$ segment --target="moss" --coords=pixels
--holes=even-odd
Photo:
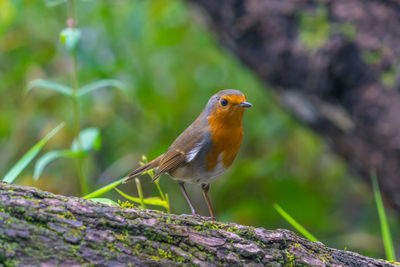
[[[332,259],[331,255],[330,255],[326,253],[327,254],[320,255],[316,254],[316,257],[317,255],[319,259],[323,262],[328,262]]]
[[[289,251],[285,250],[284,250],[286,258],[287,261],[285,265],[291,267],[295,266],[295,256],[290,253]]]
[[[121,240],[119,241],[124,241],[125,240],[127,236],[121,233],[122,234],[119,234],[115,235],[116,239]]]
[[[176,259],[177,262],[183,262],[181,263],[186,262],[186,259],[180,256],[177,256]]]
[[[265,243],[263,241],[257,240],[256,242],[259,247],[263,249],[267,247]]]
[[[141,253],[140,254],[141,245],[139,244],[137,244],[133,249],[134,254],[136,255],[140,255]]]
[[[168,258],[171,259],[172,257],[172,253],[168,251],[166,251],[162,249],[159,248],[158,251],[160,256],[164,258]]]
[[[302,245],[299,243],[294,243],[293,247],[296,248],[300,249],[301,247],[302,249]]]
[[[219,230],[223,228],[223,226],[217,223],[211,222],[210,221],[206,221],[203,225],[203,228],[205,228],[213,230]]]
[[[106,245],[109,249],[110,252],[115,252],[116,250],[117,249],[113,246],[115,245],[111,243],[107,243]]]
[[[128,201],[122,202],[118,199],[118,204],[123,208],[129,209],[136,208],[136,206],[134,205],[135,204]]]
[[[155,261],[160,261],[160,258],[157,256],[151,256],[150,258]]]
[[[47,228],[47,223],[41,220],[39,220],[36,218],[30,217],[32,216],[27,216],[26,218],[26,222],[27,222],[37,227],[43,228]]]
[[[318,252],[313,250],[308,250],[309,253],[314,254],[312,255],[318,258],[323,262],[328,262],[332,261],[332,256],[328,253],[322,253],[322,251]],[[296,247],[296,245],[301,246],[301,245],[296,243],[294,246]]]
[[[69,211],[65,211],[67,210],[61,212],[63,213],[60,214],[56,214],[56,216],[60,218],[65,219],[76,221],[77,220],[73,214],[74,213],[72,213]]]
[[[174,242],[174,238],[172,236],[168,235],[166,236],[167,238],[167,242],[169,243],[173,243]]]
[[[15,213],[17,213],[22,215],[25,214],[26,210],[26,208],[22,206],[19,206],[15,207],[11,210]]]
[[[223,229],[230,232],[236,232],[237,230],[237,226],[236,225],[233,227],[229,227]]]
[[[228,224],[219,223],[219,222],[206,221],[201,225],[193,226],[192,229],[196,231],[206,231],[203,233],[207,234],[206,230],[214,230],[218,231],[219,230],[223,230],[238,234],[247,237],[257,238],[256,237],[254,233],[254,227],[250,227],[247,229],[239,229],[236,224],[233,227]]]
[[[202,226],[196,226],[192,228],[194,229],[193,230],[197,231],[201,231],[202,230]]]
[[[246,229],[237,229],[234,231],[233,232],[244,238],[254,241],[256,241],[258,240],[254,232],[255,227],[250,227]]]

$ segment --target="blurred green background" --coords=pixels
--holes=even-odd
[[[112,78],[123,82],[127,88],[126,92],[108,88],[95,91],[81,99],[82,128],[97,127],[101,130],[102,146],[85,159],[84,172],[92,190],[118,179],[136,167],[143,153],[152,159],[165,151],[174,138],[192,122],[204,107],[209,97],[220,89],[233,88],[243,91],[254,107],[246,112],[244,118],[245,135],[241,150],[234,164],[229,171],[211,185],[210,195],[219,220],[264,227],[268,229],[283,228],[293,229],[273,208],[272,204],[276,202],[321,241],[332,247],[351,250],[371,256],[384,258],[378,217],[372,191],[365,183],[349,174],[344,163],[332,153],[320,138],[301,125],[279,105],[279,98],[233,56],[222,48],[196,9],[192,9],[183,1],[152,0],[132,1],[125,0],[103,1],[76,1],[76,13],[82,36],[77,53],[79,84],[83,85],[102,78]],[[49,90],[35,89],[27,95],[23,91],[29,81],[41,78],[72,85],[72,62],[69,54],[59,42],[59,33],[65,26],[67,8],[65,4],[49,7],[45,1],[0,0],[0,175],[4,175],[23,154],[61,121],[67,121],[67,126],[50,140],[42,152],[69,147],[74,137],[72,101]],[[59,194],[81,196],[75,161],[71,159],[58,159],[48,166],[38,181],[33,181],[33,163],[17,178],[16,183],[33,186]],[[166,175],[160,181],[162,187],[169,196],[173,213],[191,213],[177,184]],[[201,215],[209,215],[199,186],[188,186],[190,196]],[[395,246],[400,239],[400,219],[390,208],[388,214]],[[156,188],[148,176],[141,176],[145,197],[158,195]],[[126,192],[137,197],[136,186],[132,183],[118,187]],[[105,195],[113,200],[124,199],[113,191]]]

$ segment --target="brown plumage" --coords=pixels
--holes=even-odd
[[[130,173],[124,183],[126,183],[150,169],[156,169],[153,180],[158,179],[162,173],[168,173],[171,177],[179,182],[185,197],[191,208],[193,215],[197,215],[187,195],[183,184],[186,182],[202,184],[203,193],[207,201],[212,218],[213,214],[207,193],[209,188],[209,183],[222,174],[231,165],[239,150],[243,135],[242,123],[242,119],[244,108],[251,107],[251,104],[247,102],[243,93],[237,90],[228,89],[219,92],[211,97],[205,108],[196,120],[183,132],[178,137],[171,145],[166,152],[147,164],[136,169]]]

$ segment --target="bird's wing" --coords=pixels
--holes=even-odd
[[[165,154],[158,168],[157,169],[153,179],[153,181],[157,179],[161,174],[166,173],[172,172],[172,171],[186,163],[186,159],[185,154],[181,151],[173,150],[168,150]]]
[[[203,132],[198,129],[190,129],[190,127],[182,133],[174,142],[163,156],[161,159],[153,180],[155,180],[163,173],[169,173],[186,164],[192,161],[196,156],[200,150],[204,139]]]

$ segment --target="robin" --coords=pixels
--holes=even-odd
[[[243,93],[237,90],[229,89],[220,91],[211,97],[203,111],[198,117],[187,129],[183,131],[171,145],[166,152],[145,165],[138,168],[130,173],[124,183],[126,183],[150,169],[156,169],[153,181],[159,178],[161,174],[168,173],[175,180],[177,180],[183,193],[185,198],[189,205],[193,216],[198,216],[189,198],[184,186],[185,182],[197,184],[201,184],[203,194],[207,204],[211,217],[215,218],[208,195],[210,187],[210,183],[226,171],[232,164],[237,154],[241,144],[243,136],[242,119],[245,108],[253,107],[251,103],[247,102]]]

